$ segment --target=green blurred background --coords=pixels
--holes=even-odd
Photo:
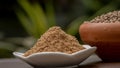
[[[62,27],[63,30],[72,35],[76,36],[76,37],[80,42],[82,45],[82,41],[80,39],[78,31],[80,24],[87,20],[91,20],[92,19],[98,15],[102,15],[101,14],[120,9],[120,0],[1,0],[0,3],[0,58],[9,58],[13,57],[12,52],[16,51],[20,51],[23,52],[30,48],[36,41],[49,27],[57,25],[58,26]]]

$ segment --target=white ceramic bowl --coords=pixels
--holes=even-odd
[[[96,48],[97,47],[92,47],[88,45],[83,45],[86,49],[81,50],[77,52],[70,54],[63,53],[59,52],[46,52],[36,53],[26,57],[23,56],[24,53],[14,52],[13,53],[14,57],[15,55],[16,57],[21,59],[33,65],[42,66],[48,66],[46,67],[55,66],[67,66],[78,65],[79,64],[87,58],[92,54],[95,52]]]

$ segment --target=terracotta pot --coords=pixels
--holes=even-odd
[[[86,43],[87,44],[91,45],[92,46],[96,46],[97,48],[97,52],[96,52],[100,58],[104,61],[120,61],[120,23],[91,23],[87,22],[89,23],[84,23],[80,26],[79,30],[82,41]]]

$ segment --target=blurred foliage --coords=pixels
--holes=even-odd
[[[12,52],[15,51],[19,51],[23,52],[32,46],[36,39],[40,37],[49,27],[57,25],[57,26],[61,26],[66,32],[79,38],[79,34],[78,30],[80,25],[84,22],[84,21],[93,19],[95,17],[104,13],[111,12],[109,11],[119,10],[120,8],[120,0],[17,0],[16,4],[14,6],[15,10],[14,8],[15,13],[17,16],[20,22],[28,34],[32,37],[28,37],[28,35],[26,37],[22,37],[16,38],[18,37],[8,38],[1,37],[4,36],[1,32],[0,35],[0,58],[11,57],[13,57]],[[81,40],[79,39],[80,41],[81,43]]]
[[[44,13],[41,6],[36,2],[32,4],[30,4],[28,0],[18,0],[18,2],[22,7],[25,11],[26,13],[26,14],[20,10],[18,12],[16,9],[16,13],[21,22],[26,29],[28,33],[32,35],[37,38],[39,37],[40,34],[41,36],[42,32],[43,34],[45,30],[46,31],[48,27],[46,18],[45,17]],[[26,16],[27,13],[28,16]]]
[[[11,53],[15,50],[16,46],[10,43],[2,42],[0,42],[0,58],[8,57],[12,57],[12,54]]]

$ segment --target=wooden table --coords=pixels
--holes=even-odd
[[[94,55],[91,56],[79,65],[78,66],[76,65],[77,66],[63,67],[50,67],[53,68],[120,68],[120,62],[110,62],[106,63],[102,62],[102,61],[98,56],[94,54]],[[38,67],[32,66],[21,60],[16,58],[12,58],[10,59],[0,59],[0,68],[44,68],[42,67]]]

